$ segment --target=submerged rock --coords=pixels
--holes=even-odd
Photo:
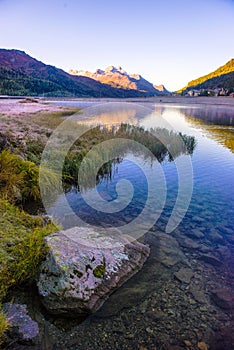
[[[149,232],[146,238],[148,243],[149,243],[155,259],[165,266],[170,268],[171,267],[179,263],[180,262],[184,262],[184,264],[186,260],[185,256],[181,250],[179,245],[176,239],[173,237],[167,234],[159,232]]]
[[[218,259],[218,258],[211,254],[203,254],[205,255],[201,255],[199,258],[205,262],[214,266],[218,267],[222,265],[222,261]]]
[[[223,287],[212,291],[212,298],[216,305],[223,309],[232,310],[234,307],[234,294],[233,290],[227,287]]]
[[[202,304],[206,304],[207,302],[206,294],[205,294],[204,290],[201,289],[197,286],[192,285],[189,290],[192,295],[196,301]]]
[[[17,304],[5,303],[2,307],[5,314],[10,325],[9,329],[7,331],[7,338],[9,338],[7,342],[11,342],[12,338],[14,342],[16,341],[22,343],[35,343],[39,334],[39,328],[37,322],[33,321],[28,314],[27,311],[26,305]]]
[[[224,239],[222,235],[218,234],[215,230],[211,230],[208,236],[209,236],[209,238],[212,242],[216,242],[220,243],[224,242]]]
[[[209,347],[206,343],[202,341],[203,342],[198,342],[197,347],[198,345],[199,350],[208,350],[209,348]]]
[[[59,232],[51,235],[45,238],[48,249],[48,253],[46,259],[42,264],[38,283],[39,293],[42,297],[42,301],[48,311],[54,314],[61,314],[69,316],[73,316],[79,314],[85,314],[94,312],[100,308],[111,293],[141,269],[149,254],[149,247],[135,241],[131,243],[127,238],[119,237],[114,230],[112,236],[107,236],[104,229],[94,230],[88,227],[75,227],[68,230]]]
[[[193,240],[189,238],[185,237],[181,238],[178,238],[178,241],[181,247],[189,249],[197,249],[199,248],[199,244]]]
[[[193,229],[190,231],[186,232],[186,235],[191,237],[192,238],[197,239],[201,239],[205,237],[203,236],[205,236],[201,230],[197,229]]]
[[[180,282],[188,284],[190,283],[190,281],[194,274],[192,270],[188,268],[181,268],[180,270],[174,273],[175,276]]]

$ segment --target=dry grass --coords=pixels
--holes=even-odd
[[[54,129],[60,125],[64,120],[66,118],[80,111],[80,109],[67,108],[69,109],[59,111],[49,112],[38,112],[32,115],[31,118],[31,122],[32,122],[42,127],[50,129]]]

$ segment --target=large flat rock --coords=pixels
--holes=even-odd
[[[106,235],[104,229],[95,230],[89,227],[75,227],[70,229],[53,234],[45,238],[48,249],[46,260],[42,263],[40,275],[38,282],[39,293],[42,298],[42,302],[49,312],[56,314],[61,314],[69,316],[73,316],[79,314],[85,314],[94,312],[101,307],[110,294],[137,272],[141,269],[149,254],[149,248],[146,246],[136,241],[132,242],[118,234]]]

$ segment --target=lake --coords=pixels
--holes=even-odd
[[[215,349],[231,349],[233,345],[233,286],[234,256],[233,252],[234,230],[234,108],[228,105],[224,106],[151,103],[112,103],[106,104],[73,100],[66,101],[66,105],[84,108],[84,113],[77,116],[77,124],[84,124],[90,128],[97,125],[113,131],[113,135],[118,135],[121,124],[134,126],[133,130],[141,131],[142,141],[149,130],[164,147],[152,155],[140,146],[125,144],[125,138],[113,138],[115,146],[106,144],[105,151],[109,146],[111,150],[108,155],[111,162],[105,171],[100,172],[104,157],[100,160],[99,175],[95,177],[97,184],[90,186],[81,181],[67,189],[65,195],[61,194],[47,207],[47,211],[66,227],[83,224],[106,227],[114,226],[150,245],[151,249],[150,257],[140,272],[110,297],[101,310],[80,324],[72,323],[65,332],[61,333],[58,344],[73,349],[77,348],[128,349],[182,349],[190,346],[195,349],[199,342],[203,342]],[[97,155],[102,153],[104,148],[96,148]],[[192,146],[188,149],[186,142],[193,140]],[[71,332],[76,335],[71,343]],[[166,129],[171,136],[165,138]],[[55,101],[56,104],[64,105],[64,102]],[[140,138],[134,141],[138,145]]]

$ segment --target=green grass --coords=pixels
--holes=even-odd
[[[0,200],[0,282],[0,303],[6,295],[10,287],[23,283],[33,281],[38,272],[39,266],[47,251],[43,238],[58,229],[54,224],[43,225],[43,220],[39,217],[33,217],[11,204],[5,200]],[[0,343],[4,332],[7,328],[8,324],[3,313],[0,311]]]
[[[7,321],[4,313],[0,312],[0,346],[1,346],[3,339],[4,334],[7,329],[9,325],[8,321]]]
[[[40,196],[38,181],[39,171],[38,167],[32,162],[22,159],[19,155],[12,153],[8,150],[5,150],[0,153],[0,303],[10,287],[24,282],[33,280],[37,272],[41,261],[46,253],[46,248],[44,242],[44,237],[57,230],[54,224],[43,225],[42,217],[34,218],[12,204],[30,200],[31,201],[38,200]],[[8,323],[0,308],[0,345],[3,338],[3,334],[7,328]],[[45,181],[48,177],[48,171],[43,174]],[[56,182],[56,178],[50,174],[49,178]]]
[[[27,201],[34,201],[40,199],[40,194],[38,182],[40,157],[45,145],[39,140],[27,140],[26,144],[25,155],[28,159],[24,159],[17,154],[17,146],[14,154],[9,150],[3,150],[0,154],[0,304],[11,287],[28,282],[32,282],[37,274],[40,263],[46,253],[46,247],[43,238],[58,229],[54,224],[43,225],[42,217],[33,217],[16,207],[15,205]],[[51,129],[55,128],[67,117],[78,112],[78,109],[70,109],[52,113],[44,112],[36,113],[34,122],[39,126]],[[1,310],[1,303],[0,305],[0,346],[3,340],[4,334],[9,325],[5,315]],[[53,189],[56,183],[56,175],[49,173],[45,171],[42,175],[45,182],[48,180],[53,181]],[[22,154],[20,149],[18,151]]]
[[[20,283],[29,279],[33,279],[37,271],[40,262],[46,252],[44,244],[44,237],[53,232],[58,228],[53,224],[43,225],[43,220],[39,217],[33,217],[6,201],[4,200],[0,200],[0,270],[0,296],[4,296],[9,287],[17,283]]]
[[[27,201],[39,201],[41,197],[40,198],[39,179],[39,169],[37,165],[33,162],[24,159],[20,156],[16,154],[12,153],[8,150],[3,150],[0,154],[0,198],[5,199],[12,203],[24,203]],[[57,175],[53,172],[47,169],[46,169],[41,173],[41,177],[44,183],[44,187],[48,192],[51,188],[55,189],[57,185],[58,180]],[[41,155],[37,154],[38,158]],[[30,152],[31,156],[34,154]]]

